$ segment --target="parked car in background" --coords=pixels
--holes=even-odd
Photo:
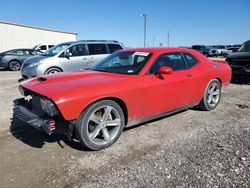
[[[209,48],[208,48],[204,45],[192,45],[191,49],[193,49],[200,52],[201,53],[207,57],[211,56],[212,54]]]
[[[223,55],[222,52],[225,48],[226,50],[226,46],[220,45],[212,45],[214,46],[210,46],[210,47],[215,55],[218,56],[222,56]]]
[[[218,49],[216,49],[212,46],[205,46],[210,50],[209,53],[209,57],[215,57],[219,55],[219,52],[216,50]]]
[[[232,45],[232,47],[238,47],[239,48],[243,45],[235,44],[237,45]]]
[[[30,58],[25,61],[21,68],[22,79],[27,79],[33,77],[40,76],[46,74],[52,74],[61,72],[65,72],[75,70],[86,69],[103,59],[110,54],[125,47],[121,43],[117,41],[107,40],[82,40],[84,41],[72,42],[68,42],[57,45],[51,48],[39,56]]]
[[[65,133],[71,141],[71,136],[75,133],[82,144],[86,147],[93,150],[100,150],[109,146],[116,142],[125,127],[131,126],[174,113],[190,107],[197,106],[204,110],[212,110],[216,108],[219,103],[221,96],[221,92],[229,85],[231,78],[231,67],[224,61],[212,61],[205,57],[200,53],[193,50],[182,48],[140,48],[136,49],[128,49],[119,51],[112,54],[94,66],[87,70],[78,71],[61,74],[46,75],[21,82],[19,88],[22,95],[31,97],[15,100],[14,117],[15,117],[36,128],[49,134],[58,133]]]
[[[226,61],[228,62],[232,69],[233,79],[237,79],[244,76],[250,77],[250,40],[248,41],[247,41],[237,50],[239,51],[229,54],[228,55]]]
[[[234,52],[237,52],[239,48],[240,47],[230,47],[222,50],[222,55],[225,57],[229,56],[227,55]]]
[[[8,68],[8,69],[12,71],[16,71],[20,70],[21,66],[24,61],[25,60],[30,57],[42,54],[42,52],[38,50],[28,49],[15,49],[0,53],[0,67]]]
[[[44,52],[53,47],[55,45],[49,44],[51,45],[45,44],[40,44],[35,46],[31,49],[38,50]]]

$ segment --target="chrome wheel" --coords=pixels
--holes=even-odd
[[[114,101],[106,99],[108,100],[102,100],[95,103],[86,108],[76,122],[75,130],[77,137],[84,146],[92,150],[100,150],[106,148],[115,143],[121,134],[125,125],[125,121],[124,112],[120,105]]]
[[[122,125],[121,118],[119,113],[114,107],[110,106],[101,106],[92,112],[87,122],[87,130],[86,130],[88,138],[89,138],[91,142],[97,145],[104,145],[108,144],[113,141],[115,137],[119,134],[121,125]]]
[[[202,99],[198,106],[200,109],[208,111],[215,109],[219,103],[221,95],[221,84],[219,80],[215,79],[214,79],[210,81],[207,86]]]
[[[9,69],[12,71],[16,71],[20,70],[21,66],[20,62],[16,61],[12,61],[10,62],[9,63]]]
[[[220,84],[219,86],[218,82],[212,82],[209,86],[207,92],[207,102],[209,105],[209,106],[213,107],[217,105],[219,101],[221,91],[220,93]]]

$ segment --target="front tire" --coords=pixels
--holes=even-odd
[[[8,65],[9,70],[14,71],[19,71],[21,67],[21,63],[19,61],[13,60],[14,61],[10,61]]]
[[[124,126],[124,114],[120,106],[115,102],[111,100],[104,100],[95,103],[87,108],[81,115],[76,124],[76,133],[81,143],[86,147],[92,150],[100,150],[108,147],[115,143],[120,136],[123,130]]]
[[[44,74],[54,74],[62,72],[59,68],[50,68],[44,72],[46,73]]]
[[[214,109],[218,106],[221,96],[221,83],[216,79],[214,79],[210,81],[207,86],[202,99],[199,105],[197,106],[203,110],[209,111]]]

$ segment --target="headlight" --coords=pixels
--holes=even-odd
[[[27,91],[25,91],[25,90],[20,84],[18,88],[20,93],[20,94],[24,96],[27,96]]]
[[[32,68],[33,67],[39,66],[42,62],[43,61],[38,61],[40,62],[35,62],[30,64],[28,67]]]
[[[40,104],[42,109],[50,116],[54,116],[58,114],[58,112],[54,104],[54,103],[49,100],[45,98],[40,98]]]

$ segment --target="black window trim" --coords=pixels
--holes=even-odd
[[[186,60],[184,57],[183,52],[170,52],[166,53],[163,53],[159,55],[151,65],[145,74],[146,75],[151,75],[155,73],[151,73],[150,70],[152,67],[157,61],[160,57],[160,56],[170,54],[170,55],[173,54],[180,54],[183,60],[186,65],[187,69],[178,70],[174,70],[173,72],[186,70],[190,69]]]

